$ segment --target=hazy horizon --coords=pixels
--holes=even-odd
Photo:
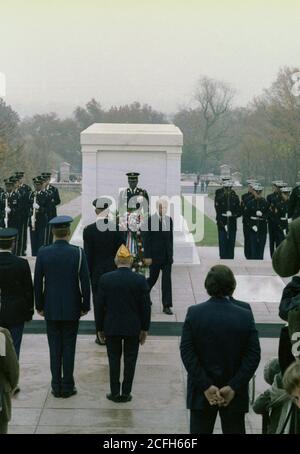
[[[49,4],[35,0],[28,0],[25,5],[21,0],[13,0],[5,4],[0,0],[0,37],[2,45],[0,52],[0,72],[5,74],[7,89],[5,100],[22,116],[54,111],[63,117],[71,114],[77,105],[84,105],[93,97],[106,109],[113,105],[127,104],[137,101],[151,105],[155,109],[171,115],[181,107],[190,105],[197,80],[203,75],[227,82],[236,90],[235,106],[245,106],[274,81],[281,66],[299,66],[300,4],[291,0],[285,2],[267,1],[262,5],[257,1],[240,3],[233,0],[191,1],[187,3],[180,0],[143,1],[131,0],[85,0],[54,0]]]

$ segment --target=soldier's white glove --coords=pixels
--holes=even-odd
[[[40,206],[36,203],[34,203],[33,206],[34,209],[39,209]]]
[[[256,216],[261,217],[262,216],[262,212],[258,210],[256,213]]]
[[[256,226],[254,226],[252,227],[253,231],[257,233],[258,231],[258,227]]]
[[[9,213],[8,214],[11,212],[11,208],[7,207],[5,209],[5,213]]]
[[[226,213],[227,217],[228,217],[232,216],[232,212],[228,210]]]
[[[226,233],[228,232],[227,226],[225,224],[224,228]]]
[[[289,225],[292,221],[292,219],[290,218],[288,218],[288,223]]]

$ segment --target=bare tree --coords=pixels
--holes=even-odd
[[[195,93],[196,109],[199,116],[198,133],[199,155],[200,153],[199,168],[200,171],[205,171],[208,158],[213,154],[218,160],[221,155],[233,146],[232,134],[230,133],[232,126],[232,102],[235,94],[233,89],[224,82],[204,77],[199,80]]]

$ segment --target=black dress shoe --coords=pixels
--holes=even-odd
[[[101,341],[98,337],[95,339],[95,343],[102,346],[106,345],[106,343]]]
[[[77,390],[75,386],[73,389],[74,390],[68,391],[64,391],[61,393],[61,397],[66,398],[68,398],[77,394]]]
[[[164,313],[168,315],[173,315],[173,313],[171,309],[169,308],[171,307],[165,307],[163,310]]]
[[[121,397],[118,393],[118,395],[114,395],[110,393],[111,394],[107,394],[106,397],[107,399],[116,403],[119,403],[121,401]]]
[[[56,391],[52,389],[51,392],[51,393],[54,397],[58,398],[62,397],[61,394],[61,392],[60,391]]]
[[[125,395],[123,394],[120,398],[120,402],[124,403],[126,402],[130,402],[132,400],[132,396],[131,394]]]

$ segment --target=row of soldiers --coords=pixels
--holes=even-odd
[[[7,228],[14,228],[18,230],[18,235],[14,253],[19,256],[26,256],[27,244],[28,226],[30,230],[30,235],[32,254],[35,257],[39,248],[44,245],[48,245],[52,243],[53,239],[51,231],[49,227],[48,221],[57,215],[57,207],[60,203],[60,198],[58,189],[51,184],[51,173],[45,172],[33,179],[33,183],[34,189],[24,183],[24,172],[16,172],[14,175],[4,180],[5,189],[0,188],[0,227]]]
[[[241,201],[236,193],[232,188],[233,184],[230,178],[224,178],[222,187],[217,190],[215,196],[215,207],[217,215],[217,224],[218,228],[220,259],[233,259],[236,239],[237,225],[237,218],[242,217],[244,240],[244,252],[246,259],[263,260],[268,230],[269,232],[270,256],[283,240],[287,234],[290,220],[300,216],[300,184],[293,190],[282,181],[273,181],[273,192],[264,199],[263,194],[264,189],[256,180],[248,180],[248,192],[242,195]]]

